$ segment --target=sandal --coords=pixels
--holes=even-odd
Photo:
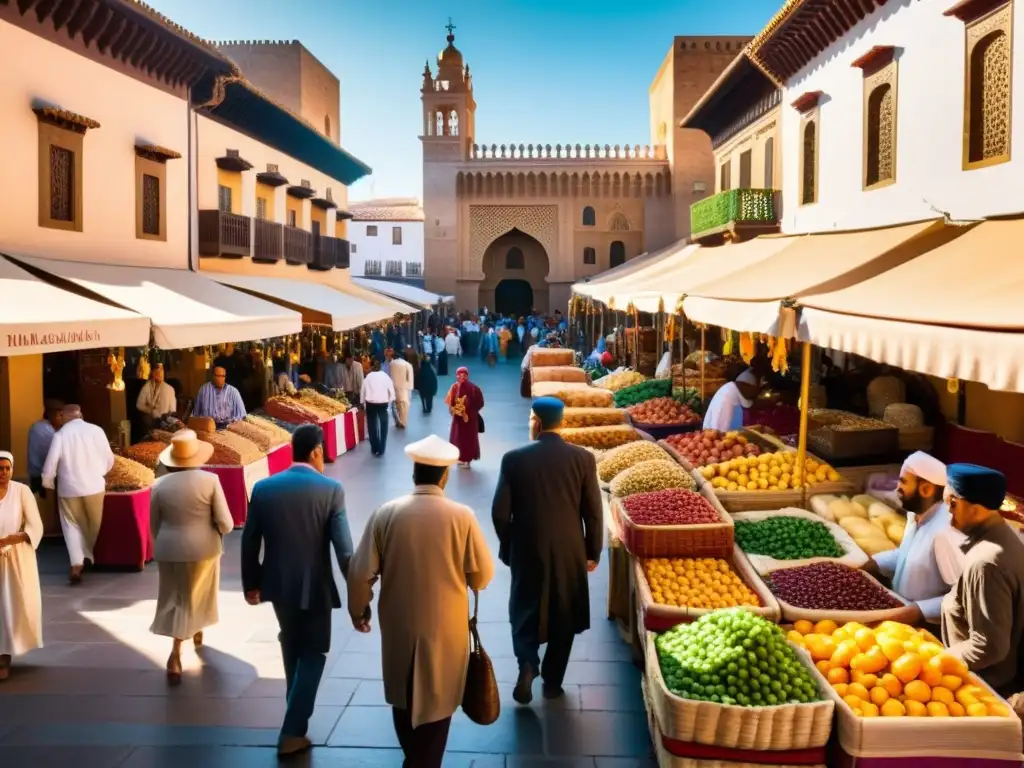
[[[168,685],[174,687],[180,685],[182,678],[182,668],[181,661],[179,656],[172,655],[168,660],[166,669],[166,673]]]
[[[193,637],[193,642],[196,649],[203,647],[204,637],[202,631],[198,631]]]

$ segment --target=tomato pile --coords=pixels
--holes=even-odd
[[[860,571],[838,563],[820,562],[805,566],[776,570],[770,573],[765,580],[772,592],[785,602],[798,608],[851,611],[869,611],[902,607],[902,603],[894,598],[890,593],[869,579]]]
[[[705,430],[700,432],[686,433],[669,436],[665,441],[695,466],[718,463],[726,460],[743,456],[758,456],[761,452],[760,447],[749,441],[747,437],[737,432],[722,433],[716,430]]]
[[[632,523],[645,526],[705,524],[721,522],[719,513],[702,495],[690,490],[674,488],[670,489],[634,494],[620,501]]]
[[[687,406],[670,397],[658,397],[629,407],[627,410],[634,422],[642,424],[659,425],[668,425],[685,424],[700,421],[700,417]]]

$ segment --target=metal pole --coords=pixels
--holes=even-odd
[[[794,476],[798,481],[798,486],[805,494],[804,482],[807,448],[807,434],[809,410],[809,396],[811,372],[811,358],[812,346],[810,342],[804,342],[802,350],[801,372],[800,407],[800,417],[798,446],[796,463],[797,465],[794,469]]]
[[[705,379],[705,369],[706,353],[705,349],[706,339],[706,328],[701,324],[701,339],[700,364],[700,392],[701,402],[703,403],[706,398]]]

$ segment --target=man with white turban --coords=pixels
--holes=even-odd
[[[951,526],[951,514],[943,499],[946,484],[946,465],[925,452],[918,451],[907,458],[901,469],[897,494],[901,505],[907,514],[908,522],[899,548],[876,554],[864,568],[869,572],[889,578],[895,591],[905,599],[912,602],[926,621],[935,625],[940,622],[942,600],[959,577],[962,570],[964,557],[960,547],[965,537]]]

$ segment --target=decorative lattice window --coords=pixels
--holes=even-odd
[[[801,177],[800,200],[801,204],[809,204],[817,202],[817,164],[818,160],[817,133],[817,121],[812,119],[806,121],[802,130],[801,161]]]
[[[257,220],[266,220],[267,216],[267,199],[264,197],[257,197],[256,204],[256,216]]]
[[[160,214],[161,208],[161,183],[159,177],[148,174],[144,174],[142,178],[142,207],[141,218],[142,230],[143,234],[158,236],[161,230],[161,218]]]
[[[1004,158],[1009,155],[1010,136],[1011,80],[1011,60],[1009,35],[1002,30],[995,30],[979,41],[971,51],[969,82],[969,137],[968,162],[972,164]]]
[[[866,120],[866,163],[865,186],[870,187],[886,181],[892,181],[895,176],[894,160],[895,156],[895,107],[893,90],[890,84],[884,83],[874,88],[868,96]]]
[[[609,221],[609,231],[630,231],[630,224],[628,218],[620,211],[613,213]]]
[[[521,249],[517,247],[511,247],[506,254],[505,265],[506,270],[521,270],[525,269],[525,260],[524,255]]]
[[[591,247],[586,247],[583,251],[583,263],[589,265],[596,265],[596,250]]]
[[[70,222],[75,221],[75,156],[73,151],[57,145],[50,145],[50,218],[55,221]]]

